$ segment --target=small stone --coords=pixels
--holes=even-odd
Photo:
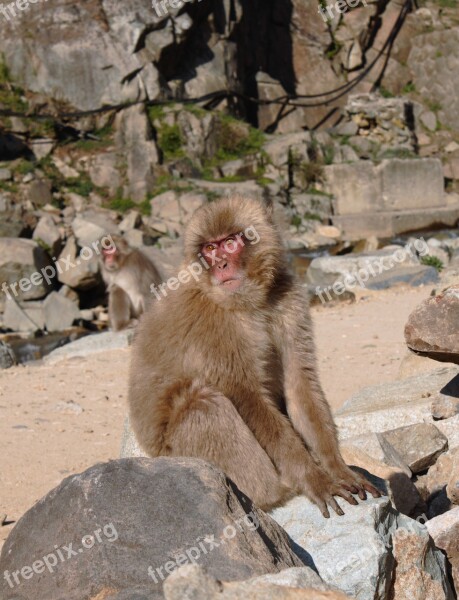
[[[80,405],[72,400],[67,401],[61,401],[55,405],[55,411],[62,412],[68,414],[73,414],[78,415],[85,411]]]
[[[430,131],[435,131],[437,126],[437,119],[435,114],[431,111],[426,111],[421,114],[420,119],[423,125]]]
[[[436,420],[448,419],[449,418],[459,414],[459,399],[451,397],[443,396],[438,396],[432,403],[432,417]]]
[[[439,430],[435,425],[428,423],[421,423],[383,432],[380,436],[391,444],[414,473],[418,473],[428,468],[434,464],[439,455],[445,451],[448,446],[448,440]]]
[[[4,168],[0,168],[0,181],[8,181],[12,179],[12,173],[10,169]]]

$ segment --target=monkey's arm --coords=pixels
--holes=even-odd
[[[376,497],[380,495],[378,491],[362,477],[350,470],[345,464],[340,452],[336,428],[331,411],[320,384],[317,371],[313,336],[307,301],[298,295],[283,314],[282,356],[284,369],[284,389],[287,411],[295,429],[328,473],[342,480],[353,493],[358,491],[361,498],[365,498],[364,488],[369,491]]]

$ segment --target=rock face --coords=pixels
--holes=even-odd
[[[449,585],[444,556],[430,541],[425,527],[418,522],[397,513],[392,507],[389,498],[370,499],[355,506],[345,505],[345,516],[339,517],[334,515],[328,520],[323,520],[318,509],[302,496],[292,499],[286,506],[273,510],[272,517],[284,528],[294,541],[311,555],[320,575],[325,582],[336,586],[350,596],[359,600],[381,599],[388,600],[393,597],[393,577],[400,552],[396,549],[395,556],[392,546],[392,536],[397,535],[402,539],[410,535],[415,541],[414,559],[417,566],[419,576],[437,591],[438,595],[427,597],[452,600],[453,595]],[[408,561],[399,568],[403,571],[408,567]]]
[[[450,287],[436,296],[427,299],[412,312],[405,327],[405,339],[408,346],[411,350],[441,361],[459,363],[459,330],[457,326],[459,319],[459,284]]]
[[[167,576],[180,566],[197,562],[208,569],[211,575],[223,580],[243,579],[304,564],[290,548],[287,535],[275,522],[258,509],[217,469],[199,459],[154,459],[125,459],[97,465],[80,474],[68,478],[30,509],[18,522],[4,546],[0,559],[0,570],[12,575],[0,580],[0,597],[4,600],[45,598],[49,600],[80,600],[84,598],[162,598],[162,583]]]

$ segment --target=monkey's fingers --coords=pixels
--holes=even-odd
[[[353,494],[358,494],[358,487],[354,485],[350,485],[343,482],[342,487],[343,487],[348,491]]]
[[[323,507],[321,506],[319,506],[320,509],[324,518],[330,518],[330,513],[325,503],[323,503]]]
[[[350,504],[354,505],[358,505],[358,501],[351,494],[346,492],[341,489],[336,492],[336,494],[344,499]],[[346,489],[347,491],[347,487],[343,485],[342,487]]]
[[[386,495],[385,493],[379,490],[371,484],[368,482],[364,482],[363,485],[365,489],[366,490],[371,493],[374,498],[378,498],[382,496],[382,495]]]
[[[344,514],[344,512],[338,504],[334,497],[332,496],[329,497],[328,502],[333,509],[339,516],[343,516]]]

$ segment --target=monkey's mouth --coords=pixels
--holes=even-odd
[[[219,286],[227,291],[235,291],[239,289],[240,288],[242,284],[242,280],[239,278],[228,278],[223,281],[219,282]]]

